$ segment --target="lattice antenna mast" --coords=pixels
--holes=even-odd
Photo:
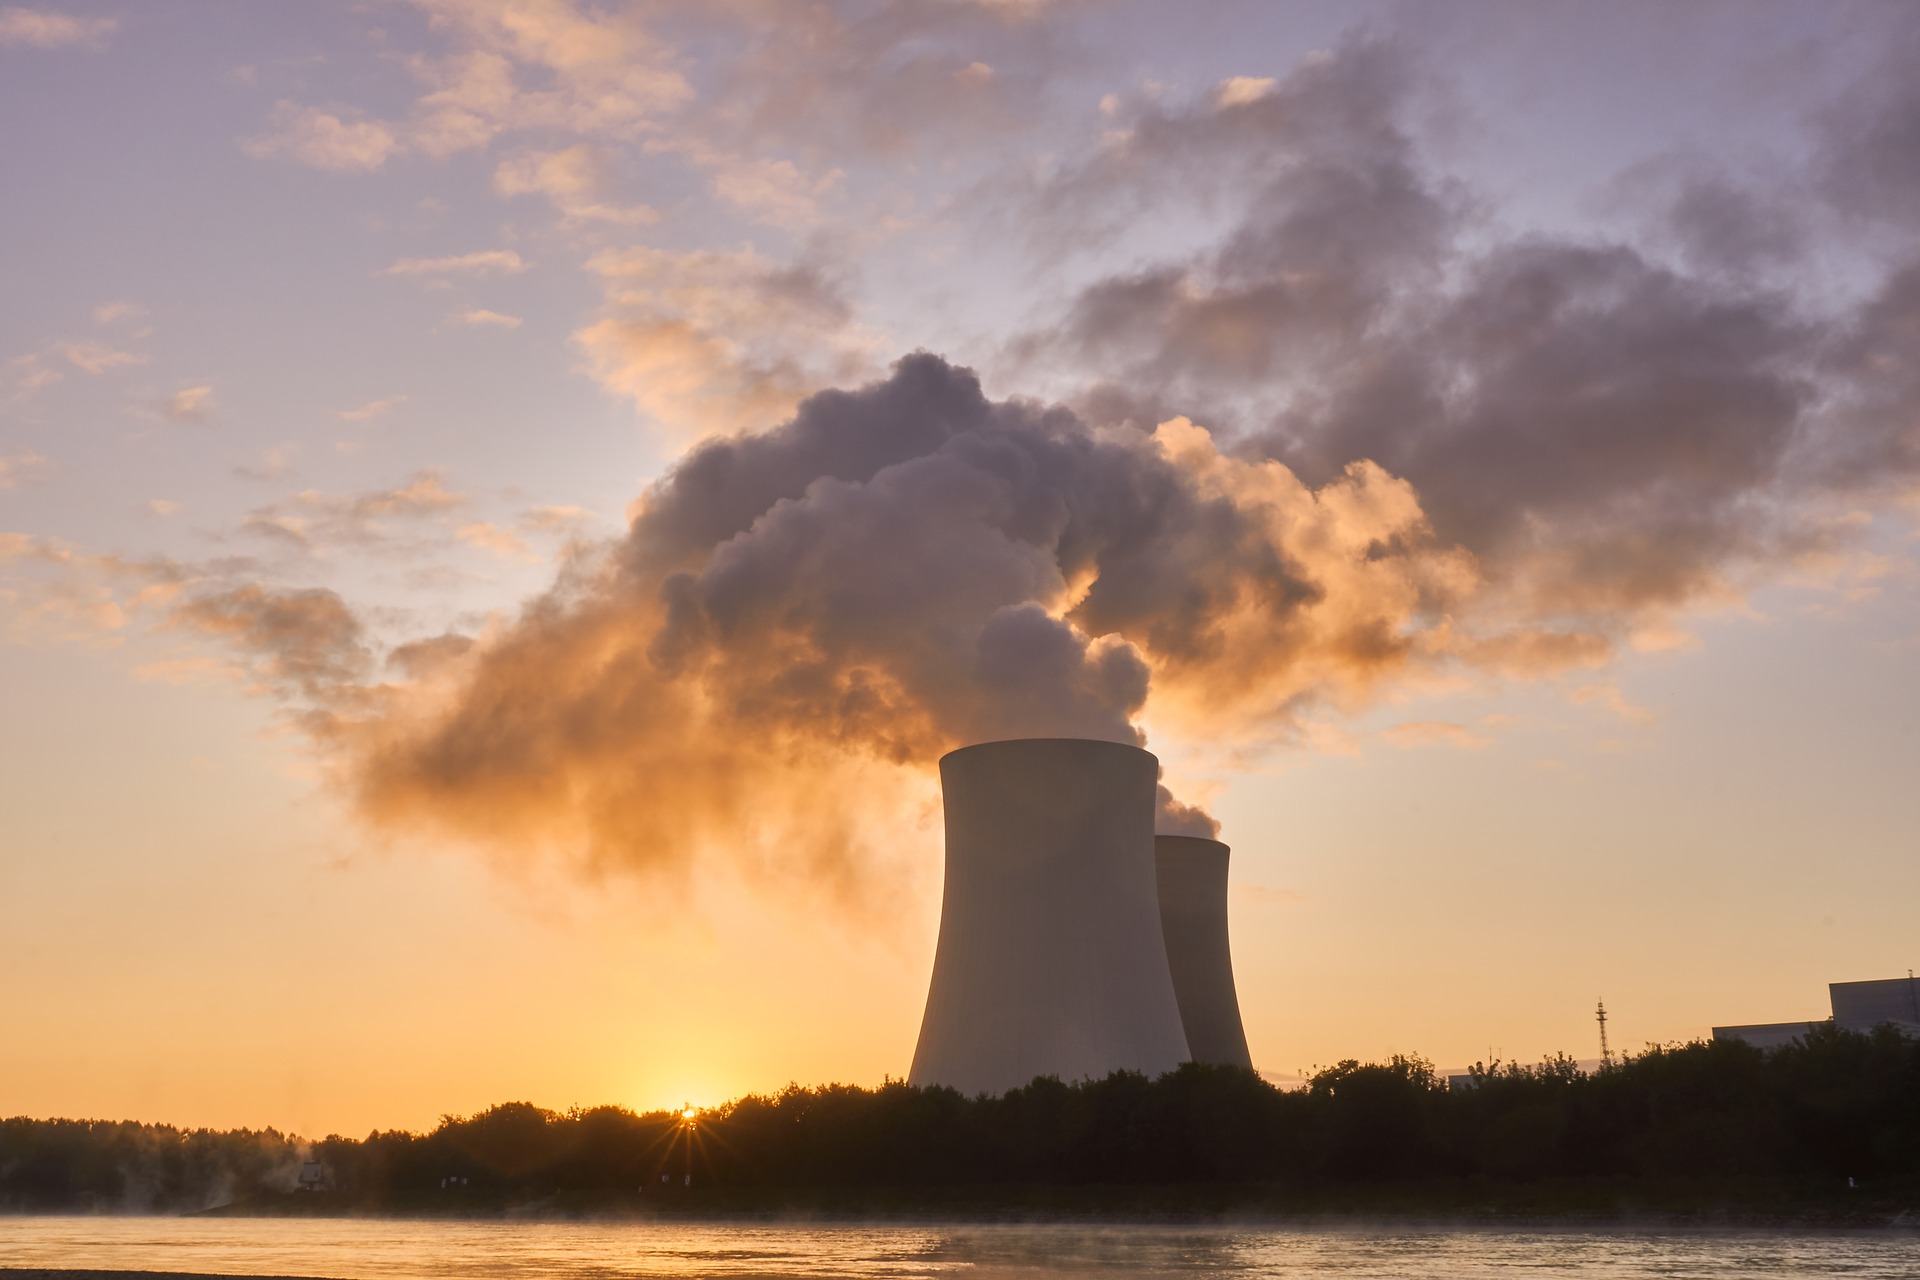
[[[1603,999],[1597,1002],[1597,1016],[1602,1064],[1603,1068],[1609,1068],[1613,1065],[1607,1037],[1607,1015]]]

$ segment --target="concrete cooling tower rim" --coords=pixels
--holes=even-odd
[[[1146,756],[1154,761],[1157,769],[1160,761],[1155,754],[1143,747],[1113,740],[1065,737],[1028,737],[985,741],[956,748],[939,757],[939,765],[944,769],[948,761],[967,753],[1005,747],[1013,744],[1036,743],[1071,743],[1083,748],[1109,747]]]

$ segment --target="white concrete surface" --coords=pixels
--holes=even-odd
[[[1220,841],[1197,837],[1161,835],[1155,837],[1159,909],[1169,968],[1192,1061],[1253,1068],[1237,1001],[1229,938],[1227,900],[1230,847]]]
[[[1004,1092],[1046,1074],[1071,1082],[1127,1069],[1155,1075],[1175,1069],[1188,1055],[1161,932],[1153,830],[1158,761],[1143,749],[1117,743],[1076,739],[1024,739],[972,745],[940,760],[946,825],[946,872],[941,926],[926,1010],[909,1080],[916,1085],[944,1084],[968,1094]]]

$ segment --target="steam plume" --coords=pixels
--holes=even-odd
[[[760,850],[771,864],[848,871],[860,864],[868,796],[896,793],[943,751],[971,741],[1018,736],[1084,736],[1138,744],[1149,696],[1169,724],[1265,725],[1307,697],[1362,697],[1388,674],[1446,657],[1463,640],[1446,616],[1477,582],[1471,558],[1434,542],[1411,487],[1364,462],[1312,490],[1278,462],[1229,458],[1194,424],[1096,429],[1063,408],[987,399],[973,373],[920,353],[901,360],[884,382],[812,396],[779,428],[703,443],[641,498],[625,539],[576,564],[553,590],[479,643],[412,647],[400,656],[416,677],[336,708],[322,730],[363,809],[379,821],[423,824],[496,846],[582,849],[595,867],[683,868],[705,849]],[[1165,795],[1167,829],[1210,832],[1210,819]]]

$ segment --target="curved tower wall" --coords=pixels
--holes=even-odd
[[[1144,749],[1100,740],[1026,739],[979,744],[954,751],[940,761],[946,828],[945,880],[941,924],[926,1009],[909,1082],[952,1086],[965,1094],[1000,1093],[1047,1074],[1071,1081],[1128,1069],[1154,1075],[1174,1070],[1188,1055],[1161,931],[1153,831],[1158,760]]]
[[[1229,944],[1227,910],[1229,846],[1219,841],[1196,837],[1161,835],[1155,837],[1159,913],[1171,976],[1192,1061],[1252,1067],[1238,1005]]]

